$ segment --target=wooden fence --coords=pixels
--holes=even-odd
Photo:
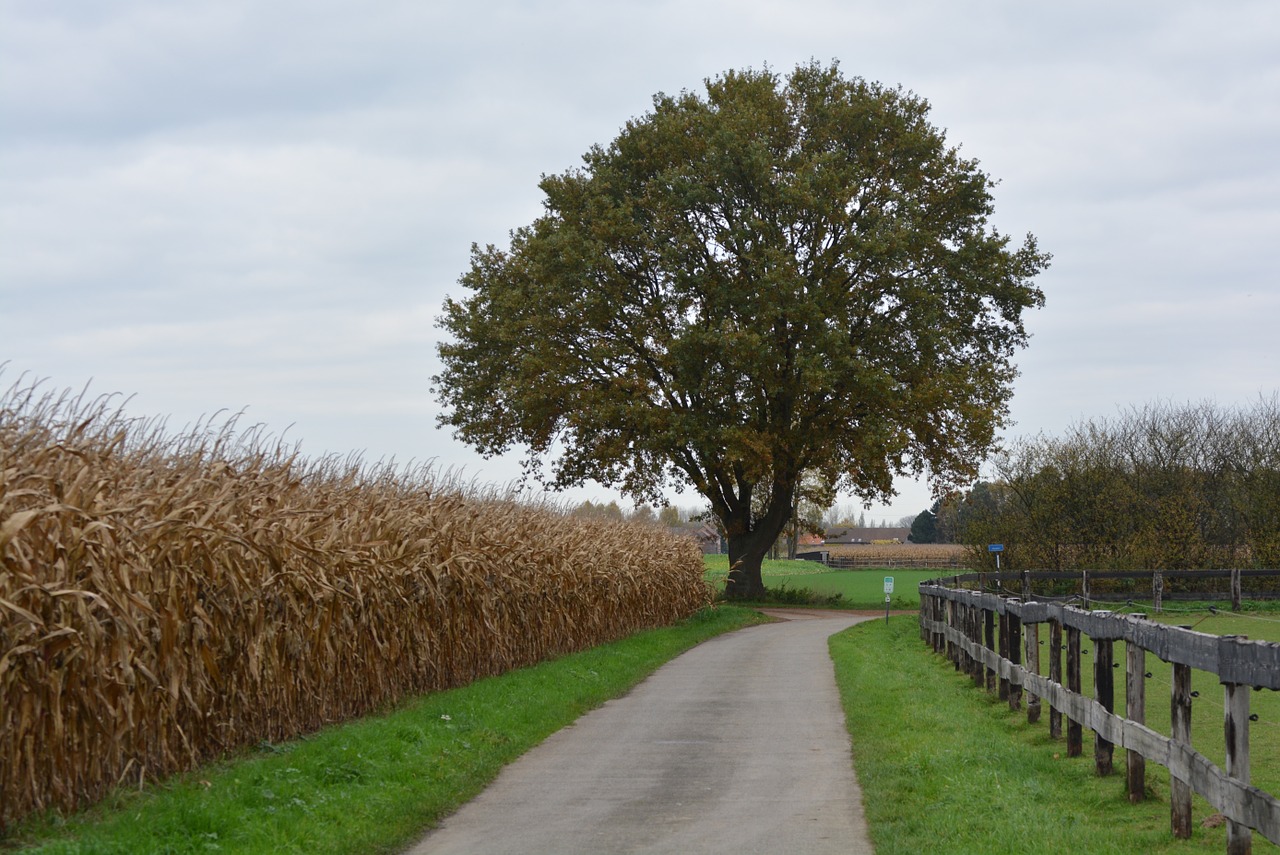
[[[1233,610],[1238,610],[1243,599],[1280,599],[1280,570],[1260,569],[1102,571],[1086,570],[1068,571],[974,572],[940,578],[938,582],[955,587],[970,587],[995,593],[1021,592],[1022,599],[1030,599],[1032,589],[1037,590],[1040,599],[1078,599],[1086,604],[1129,601],[1150,599],[1156,612],[1161,612],[1164,600],[1229,601]]]
[[[1015,711],[1025,705],[1029,722],[1037,722],[1047,700],[1051,737],[1061,737],[1065,717],[1068,757],[1083,753],[1083,727],[1094,731],[1094,757],[1098,775],[1112,774],[1114,747],[1127,751],[1127,782],[1130,801],[1141,801],[1145,794],[1145,761],[1150,760],[1171,770],[1171,826],[1175,837],[1191,837],[1191,792],[1198,793],[1226,818],[1228,855],[1250,853],[1253,830],[1280,844],[1280,800],[1250,784],[1249,733],[1250,688],[1280,690],[1280,644],[1247,640],[1244,636],[1216,636],[1148,621],[1144,615],[1126,615],[947,587],[935,581],[919,585],[921,639],[952,660],[957,670],[970,674],[976,685],[998,693]],[[1225,771],[1191,747],[1192,668],[1216,674],[1224,688]],[[1145,657],[1148,652],[1173,665],[1170,738],[1145,727]],[[1125,716],[1114,714],[1114,641],[1126,642]],[[1081,693],[1081,638],[1086,635],[1094,645],[1093,697]],[[1048,676],[1041,675],[1038,637],[1041,624],[1048,627]]]
[[[964,567],[964,558],[959,556],[929,556],[913,557],[909,556],[889,558],[883,557],[856,557],[845,555],[831,555],[824,551],[809,551],[796,554],[797,559],[821,563],[832,569],[948,569],[959,569]]]

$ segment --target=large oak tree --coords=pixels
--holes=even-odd
[[[669,485],[691,485],[706,498],[727,535],[731,567],[728,595],[749,598],[763,593],[760,561],[791,517],[802,473],[817,473],[827,487],[870,499],[891,497],[894,476],[927,474],[940,491],[971,481],[1006,417],[1016,351],[1027,343],[1022,312],[1044,301],[1032,280],[1049,262],[1030,234],[1018,248],[990,225],[993,180],[928,123],[926,100],[813,63],[783,78],[769,71],[728,72],[697,93],[655,96],[651,112],[628,123],[612,144],[591,148],[580,168],[541,179],[546,214],[512,233],[509,249],[473,247],[465,299],[447,300],[440,324],[452,337],[438,348],[444,365],[434,387],[456,436],[488,455],[523,445],[528,466],[547,486],[562,488],[594,480],[651,502]]]

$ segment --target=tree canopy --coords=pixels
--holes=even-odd
[[[1044,300],[1032,280],[1049,262],[1030,234],[1018,247],[991,226],[993,180],[927,122],[928,102],[908,92],[842,75],[838,67],[812,63],[782,78],[771,71],[731,71],[706,83],[704,94],[656,95],[650,112],[629,122],[609,145],[591,147],[579,168],[542,178],[545,214],[512,233],[509,248],[473,246],[470,269],[460,278],[470,295],[446,301],[440,324],[453,338],[438,347],[444,368],[433,380],[447,426],[486,455],[523,445],[529,470],[554,489],[595,481],[616,486],[638,500],[655,501],[669,485],[694,487],[709,503],[730,542],[730,595],[760,594],[759,561],[791,517],[802,471],[819,472],[827,491],[848,492],[868,500],[891,496],[894,476],[927,473],[941,490],[970,482],[1005,418],[1015,370],[1010,358],[1028,341],[1021,315]],[[757,493],[769,500],[752,510]]]
[[[1247,405],[1223,406],[1210,402],[1180,404],[1157,402],[1124,410],[1111,419],[1086,420],[1071,426],[1060,436],[1039,435],[1019,439],[994,458],[994,482],[977,484],[958,504],[958,526],[964,542],[980,557],[989,542],[1003,542],[1005,566],[1041,569],[1131,569],[1172,570],[1280,566],[1280,397],[1272,394]]]
[[[921,544],[931,544],[937,542],[937,517],[929,510],[925,510],[915,517],[910,526],[910,539],[912,543]]]

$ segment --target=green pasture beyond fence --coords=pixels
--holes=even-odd
[[[883,608],[885,603],[884,581],[887,576],[895,580],[890,606],[895,610],[909,610],[918,607],[918,587],[920,583],[937,575],[937,569],[876,568],[855,570],[833,570],[820,563],[802,560],[766,560],[762,566],[763,581],[768,589],[784,588],[790,591],[808,590],[823,596],[840,595],[839,606],[845,608],[864,609]],[[728,572],[727,555],[704,555],[705,577],[718,593],[723,591]]]
[[[1280,601],[1280,569],[1237,569],[1209,570],[1162,570],[1128,571],[1079,570],[1071,571],[1027,571],[1000,573],[982,572],[940,577],[932,581],[941,586],[1040,600],[1105,604],[1142,602],[1151,604],[1156,613],[1162,612],[1165,601],[1225,602],[1238,612],[1244,601]]]
[[[1171,832],[1182,839],[1192,835],[1192,793],[1204,798],[1227,824],[1227,853],[1251,853],[1253,831],[1280,844],[1280,800],[1253,781],[1250,751],[1250,723],[1259,721],[1257,702],[1251,711],[1251,694],[1264,689],[1280,692],[1280,643],[1196,631],[1193,625],[1175,626],[1148,619],[1147,615],[1080,608],[1057,598],[1095,602],[1106,596],[1121,598],[1132,591],[1091,592],[1090,579],[1079,574],[1025,573],[1017,574],[970,574],[920,584],[920,637],[980,686],[1008,701],[1011,710],[1026,709],[1028,723],[1036,723],[1047,706],[1050,736],[1060,738],[1065,730],[1067,756],[1080,756],[1084,750],[1084,729],[1093,730],[1096,772],[1103,776],[1112,774],[1114,749],[1124,750],[1127,794],[1135,802],[1148,797],[1145,765],[1149,761],[1168,769]],[[1227,598],[1238,610],[1249,597],[1246,582],[1268,594],[1280,578],[1280,571],[1198,571],[1173,577],[1187,590],[1176,592],[1202,601]],[[1192,701],[1201,695],[1192,682],[1192,670],[1209,674],[1222,686],[1222,737],[1214,745],[1198,739],[1192,748]],[[1168,729],[1163,734],[1148,726],[1146,689],[1147,684],[1162,667],[1171,667]],[[1100,573],[1091,581],[1109,587],[1152,585],[1159,604],[1163,573]],[[1082,662],[1092,661],[1092,692],[1082,677]],[[1082,638],[1091,642],[1093,656],[1082,661]],[[1071,578],[1083,588],[1064,594],[1060,588]],[[1257,765],[1274,766],[1269,751]]]

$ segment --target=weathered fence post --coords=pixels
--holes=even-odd
[[[937,598],[936,593],[932,593],[923,601],[925,624],[925,630],[924,641],[932,648],[935,643],[935,630],[932,624],[935,616],[936,602]]]
[[[1127,643],[1126,648],[1126,718],[1139,724],[1145,724],[1145,649],[1137,644]],[[1128,750],[1126,756],[1126,773],[1128,797],[1131,803],[1137,803],[1145,799],[1145,759],[1138,751]],[[1146,614],[1133,614],[1133,618],[1146,619]]]
[[[946,628],[948,621],[948,613],[950,606],[950,602],[944,598],[940,598],[939,603],[939,639],[940,651],[943,656],[949,659],[951,658],[951,643],[948,639],[946,633]]]
[[[1109,639],[1093,638],[1095,700],[1109,713],[1114,713],[1114,685],[1113,662],[1114,642]],[[1095,767],[1097,775],[1104,777],[1113,774],[1114,744],[1103,738],[1095,728]]]
[[[995,614],[991,609],[983,608],[985,646],[988,651],[997,651],[995,624]],[[986,667],[986,687],[988,692],[995,692],[997,685],[997,673],[994,668]]]
[[[1011,616],[1006,608],[999,613],[999,645],[998,650],[1001,660],[1009,660],[1010,636],[1010,620]],[[1004,674],[1005,669],[1002,665],[999,681],[998,699],[1006,701],[1009,697],[1009,679]],[[1005,605],[1007,606],[1007,599]]]
[[[936,605],[937,599],[936,595],[930,595],[927,604],[927,616],[929,621],[927,642],[933,651],[937,651],[936,627],[932,624],[936,619]]]
[[[1059,620],[1051,618],[1049,622],[1049,645],[1050,649],[1049,668],[1049,678],[1052,683],[1062,684],[1062,625]],[[1062,711],[1050,704],[1050,736],[1055,739],[1062,737]]]
[[[1009,643],[1008,648],[1008,658],[1012,666],[1011,675],[1021,668],[1022,660],[1022,622],[1019,615],[1010,609],[1008,613]],[[1011,711],[1017,711],[1021,709],[1022,691],[1022,682],[1021,677],[1015,682],[1010,678],[1008,695],[1009,707]],[[1012,597],[1007,603],[1012,609],[1021,605],[1021,600]]]
[[[970,606],[970,620],[971,638],[974,644],[981,650],[983,643],[982,611],[978,604],[976,596]],[[984,689],[986,680],[985,673],[985,665],[980,653],[973,658],[971,665],[971,676],[976,687]]]
[[[1226,749],[1226,775],[1247,785],[1250,781],[1249,728],[1250,686],[1226,682],[1224,686],[1224,733]],[[1227,827],[1227,855],[1251,855],[1252,830],[1246,825],[1229,820]],[[1244,640],[1245,636],[1224,636],[1224,639],[1235,638]],[[1242,812],[1245,805],[1238,805]]]
[[[945,635],[942,628],[945,600],[940,597],[935,597],[933,604],[933,618],[935,626],[933,638],[933,648],[935,653],[942,653],[945,649]]]
[[[1186,665],[1174,662],[1171,698],[1171,736],[1176,748],[1178,744],[1191,746],[1191,667]],[[1170,779],[1171,826],[1173,835],[1182,839],[1190,838],[1192,831],[1192,791],[1188,781],[1182,780],[1171,767]]]
[[[1081,593],[1086,608],[1090,607],[1091,596],[1090,587],[1089,570],[1082,570]]]
[[[952,600],[952,624],[956,634],[956,639],[954,643],[955,655],[954,667],[957,672],[967,672],[968,666],[967,658],[969,654],[961,641],[967,636],[967,627],[966,622],[967,610],[962,602]]]
[[[1241,571],[1238,566],[1231,570],[1230,584],[1231,602],[1231,607],[1233,612],[1240,612],[1242,595],[1242,586]]]
[[[1040,674],[1039,635],[1039,623],[1024,623],[1025,652],[1024,657],[1024,669],[1031,674]],[[1041,698],[1029,690],[1025,690],[1028,724],[1034,724],[1039,721],[1041,714]]]
[[[920,595],[920,630],[920,635],[926,645],[933,646],[933,628],[929,623],[933,618],[933,593]]]
[[[1153,602],[1154,612],[1158,614],[1162,613],[1162,601],[1164,586],[1163,574],[1157,570],[1153,577]]]
[[[960,646],[952,639],[952,635],[948,633],[946,644],[947,656],[952,662],[955,670],[959,671],[961,666],[960,659]],[[945,605],[946,622],[949,629],[955,630],[958,624],[957,617],[957,602],[953,600],[946,600]]]
[[[1067,690],[1074,694],[1081,694],[1081,633],[1078,628],[1066,626],[1067,642]],[[1067,757],[1081,756],[1083,748],[1082,724],[1068,715],[1067,724]]]

